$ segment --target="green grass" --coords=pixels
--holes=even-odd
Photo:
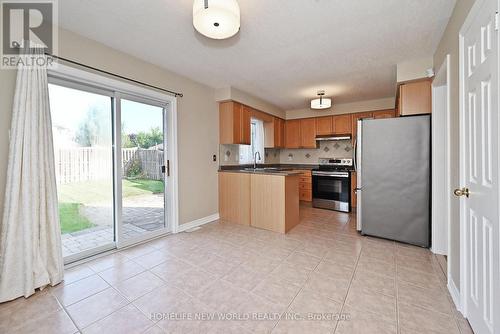
[[[111,180],[109,181],[97,181],[81,182],[59,185],[58,188],[59,201],[66,203],[77,203],[86,204],[98,202],[111,202],[113,197],[113,184]],[[124,179],[122,183],[122,192],[124,197],[162,193],[164,187],[162,181],[142,179]]]
[[[103,202],[111,204],[113,199],[113,185],[112,181],[91,181],[85,182],[70,183],[58,186],[59,207],[61,230],[62,234],[83,230],[95,226],[79,212],[82,205],[88,205],[92,203],[96,203]],[[122,183],[122,189],[123,197],[128,197],[142,195],[163,193],[164,186],[162,181],[143,179],[124,179]]]
[[[123,196],[125,197],[145,194],[148,193],[156,194],[163,193],[164,189],[164,185],[162,181],[142,179],[129,179],[127,180],[123,180],[122,187]]]
[[[59,213],[60,217],[61,229],[62,234],[70,233],[86,229],[94,226],[96,226],[78,212],[81,204],[75,203],[59,203]]]

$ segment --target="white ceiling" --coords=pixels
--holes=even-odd
[[[284,109],[305,108],[318,89],[326,89],[327,95],[334,96],[334,104],[395,96],[396,64],[402,61],[432,55],[440,39],[455,4],[455,0],[239,0],[242,20],[240,33],[229,40],[219,41],[210,40],[196,33],[192,25],[192,0],[63,0],[59,2],[60,23],[62,27],[215,88],[232,86],[268,101]]]

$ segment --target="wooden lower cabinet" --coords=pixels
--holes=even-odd
[[[246,173],[228,172],[221,172],[219,175],[219,214],[221,220],[246,225],[250,225],[250,187],[251,175]]]
[[[299,223],[299,187],[300,175],[288,175],[256,174],[224,171],[219,173],[219,214],[222,221],[255,227],[285,234]]]
[[[299,180],[299,176],[289,176],[259,175],[253,174],[251,177],[251,226],[268,230],[280,233],[285,233],[294,227],[299,223],[299,199],[298,194]]]
[[[312,202],[312,175],[310,170],[297,170],[297,172],[301,172],[302,174],[300,175],[299,184],[299,195],[300,201],[308,202]]]

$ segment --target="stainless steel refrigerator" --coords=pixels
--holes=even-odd
[[[358,128],[356,148],[357,192],[357,228],[364,234],[398,241],[425,247],[430,247],[430,202],[431,186],[430,179],[431,175],[430,166],[430,115],[380,119],[363,119],[358,121]]]

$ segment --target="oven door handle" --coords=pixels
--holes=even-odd
[[[349,178],[349,173],[337,173],[333,174],[329,172],[319,172],[313,171],[312,174],[314,176],[321,176],[341,178]]]

